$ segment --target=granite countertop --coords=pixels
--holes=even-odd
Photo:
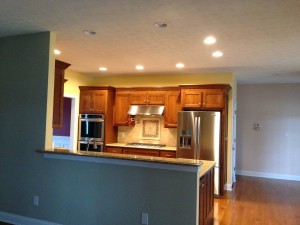
[[[140,146],[136,146],[126,145],[126,143],[109,143],[111,144],[106,144],[106,146],[128,148],[133,148],[144,149],[155,150],[172,151],[176,151],[176,147],[164,146],[166,147],[152,147]]]
[[[74,152],[62,149],[56,149],[52,150],[38,150],[38,152],[43,153],[55,154],[72,155],[80,156],[95,157],[105,158],[118,159],[130,160],[137,161],[153,162],[158,163],[173,164],[191,166],[199,167],[203,164],[201,160],[190,159],[180,158],[174,158],[156,157],[140,155],[120,154],[116,153],[98,152],[87,152],[83,151],[79,152]]]
[[[201,177],[207,173],[211,168],[215,166],[216,162],[215,164],[215,161],[200,160],[203,162],[203,163],[200,169],[199,173],[199,177]]]

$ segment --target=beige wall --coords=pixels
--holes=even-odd
[[[239,174],[243,174],[257,176],[300,180],[300,166],[299,162],[300,156],[300,84],[265,84],[263,85],[238,85],[238,99],[237,122],[237,169]],[[259,131],[254,129],[254,123],[259,123],[261,127]]]
[[[233,180],[232,177],[232,170],[233,166],[232,161],[232,156],[233,130],[235,129],[233,125],[233,110],[234,102],[236,102],[236,88],[237,86],[235,76],[231,73],[217,73],[195,74],[173,74],[151,75],[140,74],[134,75],[106,76],[92,76],[68,70],[66,72],[66,78],[68,81],[65,85],[65,94],[74,94],[79,96],[79,90],[77,87],[81,85],[85,85],[123,87],[152,87],[173,86],[177,86],[181,84],[229,84],[232,88],[229,94],[228,117],[228,150],[227,173],[227,189],[231,189]],[[132,128],[119,128],[126,133],[131,132]],[[171,139],[167,142],[172,142],[172,138],[174,138],[173,131],[167,136]],[[123,140],[121,134],[118,134],[119,141]]]
[[[78,86],[90,86],[94,85],[94,82],[95,78],[91,76],[81,73],[74,71],[70,69],[67,69],[65,72],[65,79],[67,79],[67,82],[65,82],[64,87],[64,94],[78,96],[79,98],[79,90]]]
[[[173,74],[151,75],[132,75],[110,76],[103,76],[95,78],[95,85],[108,85],[118,87],[149,87],[172,86],[176,86],[182,84],[211,84],[216,83],[223,84],[221,83],[228,84],[233,84],[233,77],[232,73],[210,73],[206,74]]]

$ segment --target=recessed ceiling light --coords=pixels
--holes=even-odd
[[[96,32],[91,30],[83,30],[83,33],[88,36],[91,36],[96,34]]]
[[[158,22],[153,25],[157,28],[166,28],[167,26],[167,24],[166,23]]]
[[[54,54],[56,55],[60,55],[61,53],[62,52],[56,49],[54,49]]]
[[[185,65],[182,63],[177,63],[176,66],[178,68],[184,68]]]
[[[99,67],[99,70],[102,71],[107,71],[107,68],[105,67]]]
[[[214,57],[218,57],[216,58],[221,57],[223,56],[223,53],[220,51],[216,51],[212,53],[213,58]]]
[[[204,39],[204,43],[208,45],[214,44],[216,41],[215,37],[211,36],[209,36]]]
[[[137,65],[136,68],[138,70],[143,70],[144,68],[145,67],[141,65]]]

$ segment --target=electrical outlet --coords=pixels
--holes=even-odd
[[[141,224],[144,225],[148,225],[148,213],[142,213],[141,220]]]
[[[33,197],[33,203],[35,206],[39,206],[39,196],[35,195]]]

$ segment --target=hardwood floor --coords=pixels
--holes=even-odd
[[[300,182],[296,181],[289,181],[270,179],[239,176],[238,175],[237,180],[232,192],[226,192],[224,196],[215,200],[214,210],[215,214],[214,219],[214,225],[300,225]]]

